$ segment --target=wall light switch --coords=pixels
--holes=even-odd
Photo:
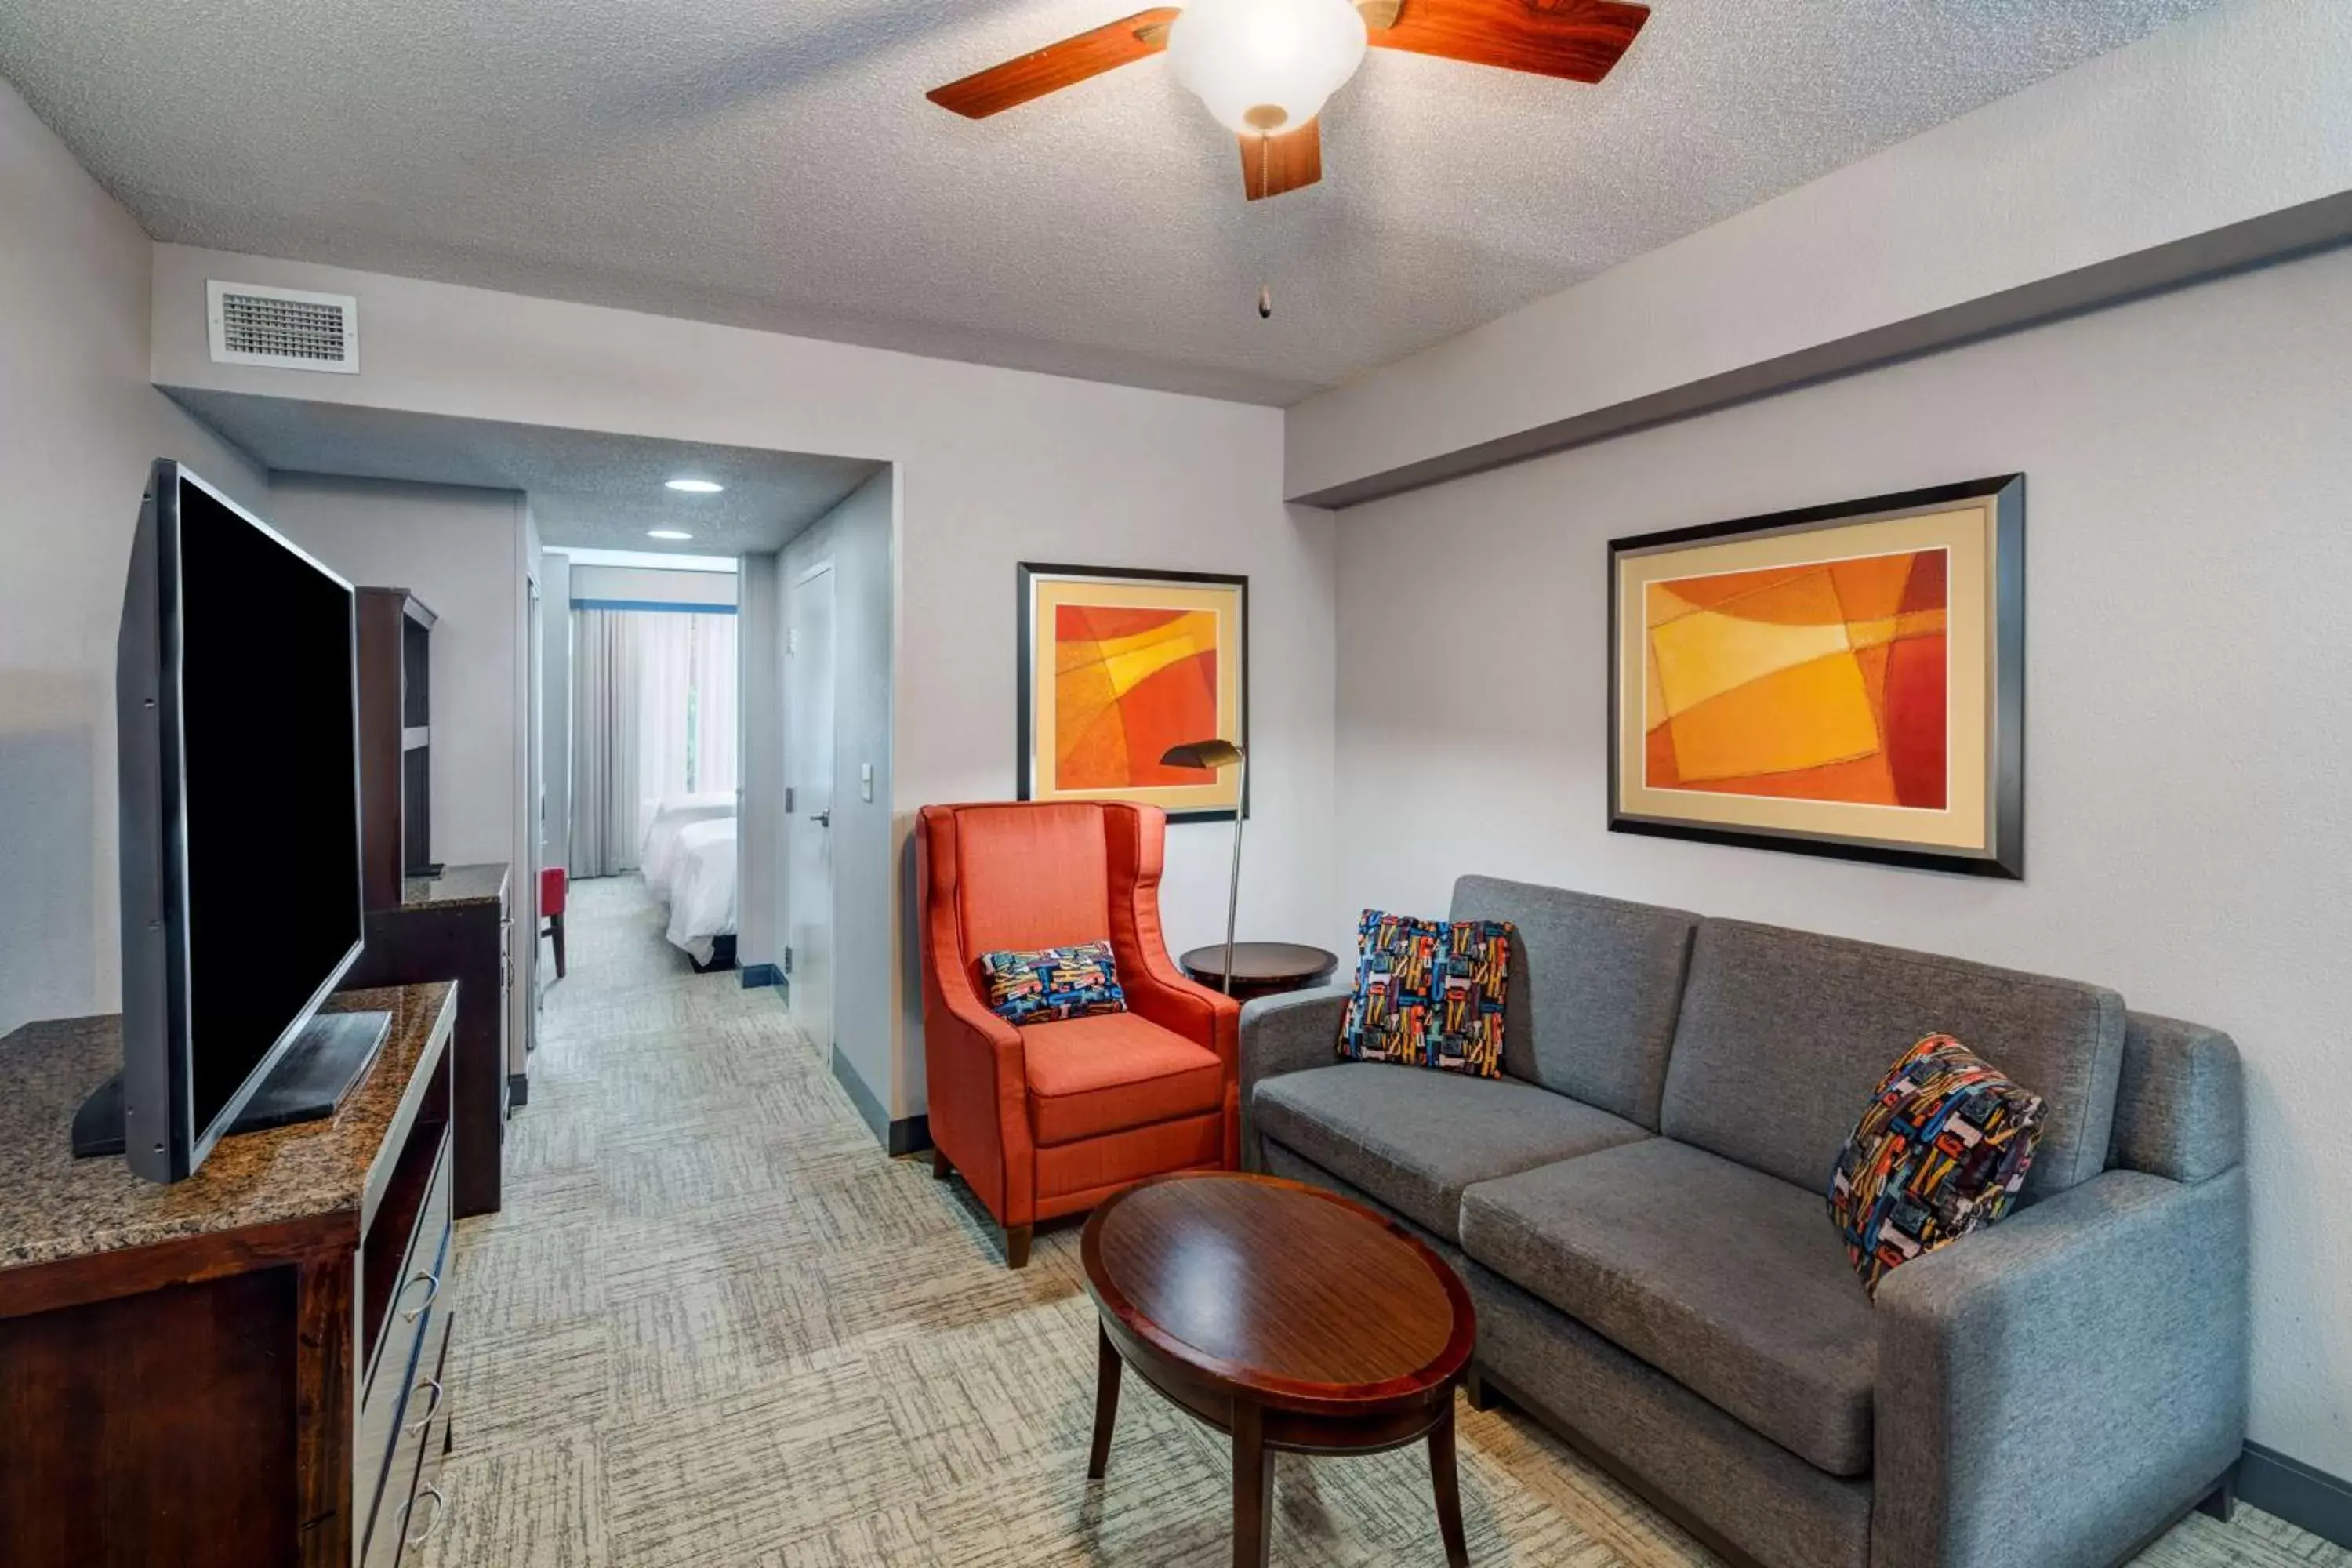
[[[874,798],[874,767],[871,763],[860,764],[860,794],[863,801],[870,803]]]

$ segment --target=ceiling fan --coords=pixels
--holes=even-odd
[[[1618,0],[1193,0],[1190,5],[1148,9],[935,89],[926,95],[934,103],[971,119],[985,118],[1166,49],[1177,76],[1239,139],[1247,199],[1255,200],[1313,184],[1322,177],[1318,114],[1328,97],[1353,75],[1370,45],[1580,82],[1600,82],[1623,54],[1650,16],[1647,6]]]

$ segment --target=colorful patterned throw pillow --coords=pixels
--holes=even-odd
[[[2042,1129],[2044,1101],[2011,1080],[1951,1036],[1931,1034],[1906,1052],[1887,1073],[1838,1158],[1829,1195],[1831,1212],[1846,1243],[1850,1258],[1872,1295],[1888,1270],[2005,1215],[2026,1178]]]
[[[1121,1013],[1129,1010],[1118,978],[1111,943],[1106,941],[1030,952],[997,952],[983,955],[979,962],[989,1005],[995,1014],[1016,1025],[1038,1024],[1079,1016]]]
[[[1499,1078],[1512,927],[1500,921],[1424,921],[1368,910],[1360,921],[1359,968],[1338,1051],[1343,1058],[1392,1061],[1489,1078]]]

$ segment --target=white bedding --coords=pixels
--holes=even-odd
[[[673,898],[672,880],[677,869],[680,836],[691,826],[735,816],[736,804],[734,791],[668,795],[656,804],[641,843],[640,868],[645,883],[657,900]]]
[[[735,933],[737,914],[737,822],[731,816],[690,824],[678,834],[670,884],[667,939],[702,964],[710,962],[715,937]]]

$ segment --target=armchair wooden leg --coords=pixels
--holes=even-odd
[[[566,976],[566,942],[564,916],[559,912],[551,919],[553,951],[557,977],[560,981]]]
[[[1033,1226],[1023,1225],[1004,1228],[1004,1239],[1007,1268],[1013,1269],[1024,1268],[1029,1260],[1033,1231]]]
[[[2237,1468],[2234,1464],[2223,1476],[2211,1492],[2198,1503],[2196,1510],[2226,1524],[2233,1519],[2237,1499]]]
[[[949,1180],[952,1173],[952,1167],[943,1150],[935,1144],[931,1151],[931,1169],[935,1180],[943,1182]]]

